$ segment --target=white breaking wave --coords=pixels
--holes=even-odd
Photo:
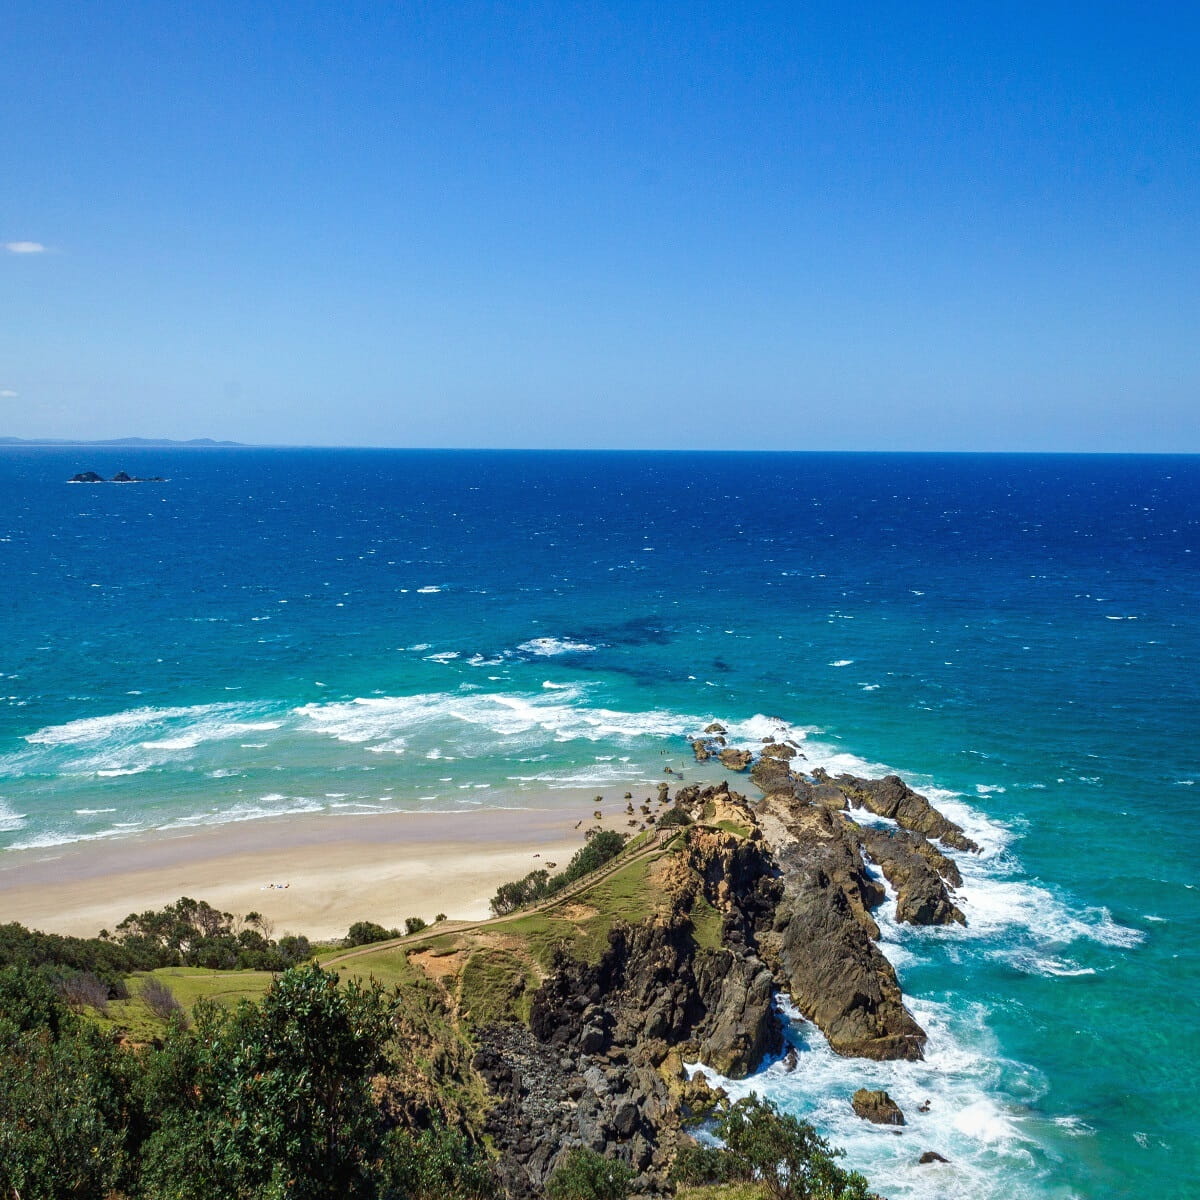
[[[0,798],[0,832],[11,832],[23,827],[26,820],[25,814],[18,813],[4,800]]]
[[[790,1044],[797,1049],[794,1071],[778,1060],[747,1080],[730,1080],[699,1064],[687,1064],[690,1074],[703,1073],[735,1099],[754,1093],[813,1123],[834,1145],[847,1151],[846,1165],[866,1174],[872,1186],[893,1200],[1026,1200],[1044,1197],[1044,1184],[1055,1166],[1040,1148],[1038,1135],[1045,1120],[1034,1110],[1047,1085],[1033,1068],[1000,1057],[981,1004],[954,1011],[949,1005],[926,1000],[909,1000],[910,1010],[929,1035],[925,1060],[917,1063],[847,1059],[833,1053],[823,1035],[803,1018],[785,998],[779,998]],[[886,1090],[904,1112],[908,1123],[901,1130],[868,1124],[854,1113],[849,1100],[858,1087]],[[917,1165],[921,1152],[932,1149],[950,1160],[949,1164]]]
[[[521,643],[516,647],[518,651],[540,657],[549,657],[564,654],[577,654],[595,651],[598,647],[588,643],[550,637],[537,637]]]

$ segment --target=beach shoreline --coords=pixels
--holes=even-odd
[[[366,920],[398,928],[408,916],[478,919],[489,915],[488,902],[499,884],[553,863],[562,868],[585,841],[587,828],[626,828],[625,802],[609,791],[604,800],[605,821],[595,821],[595,791],[585,795],[521,796],[521,807],[490,807],[461,812],[390,812],[350,817],[316,813],[181,830],[160,830],[102,842],[93,841],[8,852],[0,857],[0,919],[51,933],[90,936],[114,927],[128,914],[162,907],[185,895],[239,915],[257,910],[272,924],[275,936],[292,933],[323,941],[343,937],[352,922]]]

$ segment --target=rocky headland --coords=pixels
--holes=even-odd
[[[506,1189],[512,1197],[534,1197],[568,1149],[583,1145],[631,1164],[643,1195],[670,1193],[670,1163],[695,1126],[721,1099],[700,1074],[690,1078],[683,1064],[698,1062],[727,1077],[746,1077],[786,1049],[776,995],[785,993],[847,1061],[848,1094],[853,1087],[855,1058],[918,1060],[927,1038],[905,1003],[894,969],[880,951],[875,913],[888,897],[879,875],[892,885],[898,921],[921,925],[966,923],[953,895],[962,878],[950,852],[969,853],[976,847],[958,827],[895,776],[875,780],[806,770],[799,748],[782,742],[730,752],[719,724],[692,745],[697,759],[718,758],[760,793],[753,798],[720,783],[680,785],[671,799],[662,786],[652,827],[597,876],[547,905],[441,937],[440,949],[409,954],[436,978],[447,1015],[461,1020],[470,1049],[470,1070],[487,1097],[474,1118],[497,1151]],[[866,1120],[901,1127],[905,1118],[886,1094],[859,1089],[853,1107]],[[488,999],[474,998],[474,975],[488,980]],[[853,819],[863,809],[877,819],[867,824]]]

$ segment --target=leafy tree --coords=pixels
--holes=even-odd
[[[339,985],[337,976],[309,963],[289,970],[275,981],[258,1006],[245,1001],[231,1014],[209,1006],[196,1006],[196,1036],[189,1038],[180,1031],[169,1041],[149,1083],[150,1096],[161,1099],[163,1116],[145,1151],[145,1183],[148,1196],[187,1200],[215,1196],[261,1200],[285,1196],[290,1200],[330,1200],[369,1194],[368,1167],[377,1142],[377,1115],[370,1091],[370,1077],[383,1066],[382,1050],[390,1032],[389,1014],[378,986]]]
[[[132,1178],[143,1125],[130,1080],[137,1067],[135,1058],[114,1046],[92,1027],[60,1024],[57,1037],[52,1023],[19,1033],[7,1041],[0,1056],[0,1194],[31,1200],[58,1200],[62,1197],[99,1200],[126,1186]]]
[[[399,937],[400,933],[398,929],[388,929],[377,923],[368,921],[359,921],[351,925],[343,944],[349,948],[383,941]]]
[[[871,1194],[866,1179],[860,1174],[839,1168],[835,1160],[844,1153],[831,1148],[808,1123],[781,1112],[771,1103],[748,1097],[730,1106],[719,1120],[716,1130],[741,1177],[760,1179],[772,1200],[870,1200]]]
[[[56,1039],[65,1027],[74,1027],[74,1021],[46,974],[26,966],[0,967],[0,1055],[5,1046],[16,1039],[19,1034],[30,1031],[47,1031],[51,1037]]]
[[[421,931],[427,928],[427,922],[422,918],[418,916],[411,916],[405,919],[405,934],[412,935]]]
[[[501,1195],[500,1185],[488,1161],[476,1147],[461,1133],[443,1125],[416,1133],[394,1129],[385,1139],[378,1175],[380,1200],[490,1200]]]
[[[629,1194],[635,1174],[629,1165],[618,1160],[606,1158],[590,1148],[578,1147],[569,1152],[547,1180],[546,1193],[549,1200],[624,1200]]]
[[[751,1179],[754,1173],[747,1163],[731,1154],[723,1147],[696,1144],[682,1146],[677,1153],[671,1169],[671,1178],[676,1182],[694,1185],[710,1185]]]

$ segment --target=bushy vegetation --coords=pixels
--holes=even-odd
[[[491,902],[492,911],[497,915],[503,915],[552,897],[572,883],[609,862],[625,847],[625,837],[615,831],[605,830],[592,834],[585,845],[574,855],[565,869],[553,875],[543,869],[533,871],[522,879],[502,884]]]
[[[676,806],[669,809],[658,818],[657,825],[659,829],[677,826],[686,826],[692,824],[692,819],[682,807]]]
[[[395,928],[388,929],[374,922],[366,921],[360,921],[351,925],[343,942],[344,946],[351,948],[399,938],[401,934],[400,930]]]
[[[627,1163],[605,1157],[590,1148],[578,1147],[569,1152],[547,1180],[546,1193],[549,1200],[624,1200],[629,1194],[635,1174]]]
[[[843,1153],[830,1147],[808,1123],[781,1112],[771,1103],[750,1096],[726,1108],[717,1121],[714,1131],[724,1145],[718,1147],[698,1146],[687,1148],[678,1153],[671,1176],[678,1182],[688,1184],[716,1184],[756,1180],[770,1200],[872,1200],[867,1180],[860,1174],[842,1169],[835,1160]]]
[[[438,1125],[419,1132],[394,1130],[384,1139],[380,1168],[380,1200],[492,1200],[502,1194],[497,1178],[484,1154],[459,1131]]]
[[[372,1090],[376,1075],[394,1068],[395,998],[378,985],[345,984],[313,963],[284,971],[257,1005],[244,1001],[231,1011],[203,1001],[196,1006],[193,1030],[174,1020],[161,1047],[127,1051],[65,1006],[42,971],[24,965],[0,968],[0,1195],[30,1200],[102,1200],[116,1193],[132,1200],[342,1200],[433,1200],[487,1200],[498,1193],[487,1159],[466,1137],[441,1127],[423,1132],[390,1128]]]
[[[195,966],[209,969],[282,971],[311,957],[312,949],[307,937],[285,936],[276,941],[271,939],[269,923],[255,912],[240,920],[230,913],[218,911],[205,902],[185,897],[161,910],[132,914],[118,925],[112,937],[123,947],[151,961],[152,967],[175,966]]]
[[[128,999],[125,976],[166,967],[191,966],[210,969],[282,971],[311,957],[312,947],[305,937],[286,936],[273,941],[268,922],[254,912],[241,919],[186,897],[160,910],[129,915],[111,934],[105,931],[97,938],[78,938],[32,931],[14,922],[0,926],[0,967],[23,966],[41,971],[73,1009],[89,1006],[102,1010],[107,1000]]]

